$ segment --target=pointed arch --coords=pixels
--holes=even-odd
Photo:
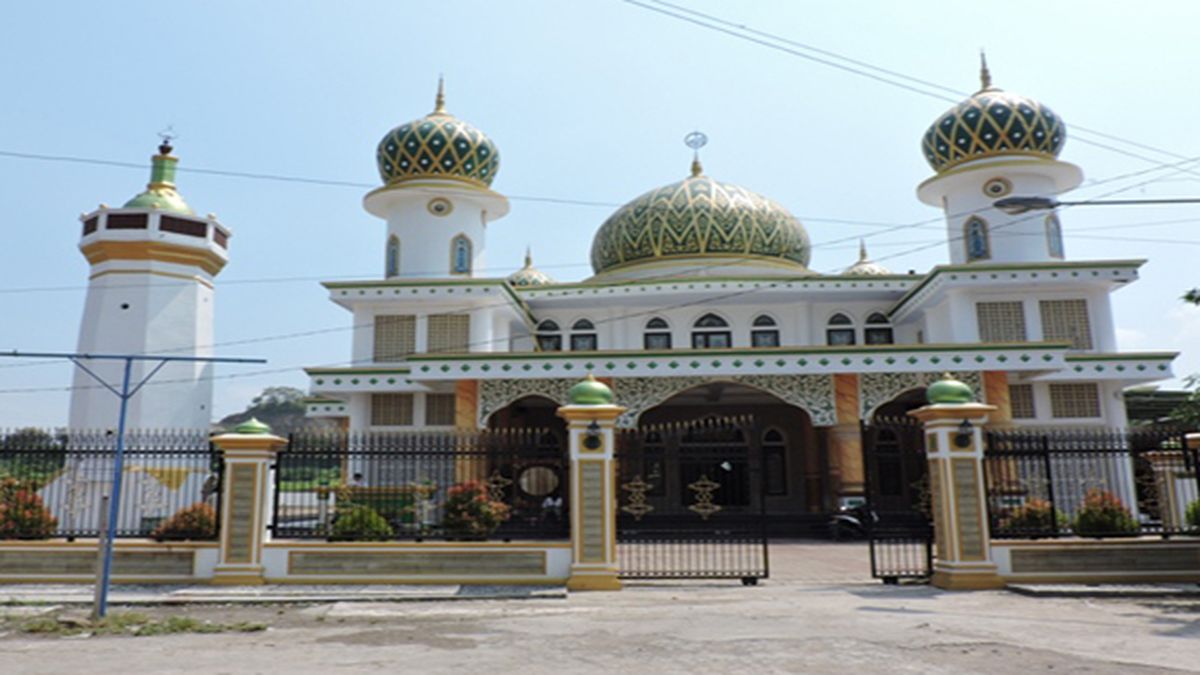
[[[400,272],[400,243],[399,238],[393,234],[388,237],[386,246],[385,261],[385,278],[390,278],[398,276]]]
[[[988,225],[986,221],[978,216],[972,216],[963,224],[963,241],[965,249],[967,262],[991,258],[990,237]]]
[[[1045,219],[1045,226],[1048,252],[1051,257],[1060,259],[1064,258],[1064,249],[1062,233],[1060,221],[1056,214],[1050,214]]]
[[[473,257],[473,244],[470,239],[464,234],[458,234],[451,240],[450,251],[450,272],[453,274],[470,275],[472,273]]]

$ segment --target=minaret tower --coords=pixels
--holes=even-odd
[[[1048,107],[1032,99],[993,87],[985,57],[981,56],[981,90],[942,115],[927,129],[922,142],[923,155],[937,174],[920,184],[916,194],[926,204],[943,207],[946,217],[951,262],[955,264],[982,262],[1043,262],[1064,258],[1060,220],[1055,211],[1031,211],[1012,215],[994,208],[993,202],[1009,196],[1050,197],[1078,187],[1084,178],[1079,167],[1056,159],[1067,137],[1064,122]]]
[[[117,209],[101,204],[97,210],[81,216],[82,236],[79,246],[91,267],[78,345],[80,353],[135,354],[167,354],[179,356],[209,356],[213,339],[213,280],[228,260],[229,230],[210,215],[198,218],[175,188],[176,159],[168,136],[153,155],[150,181],[145,190]],[[208,429],[211,421],[212,364],[176,363],[166,364],[147,387],[130,401],[127,417],[128,429]],[[68,424],[76,430],[113,428],[117,422],[118,398],[81,372],[75,374]],[[108,382],[120,386],[123,364],[109,361],[91,361],[84,364]],[[144,376],[155,363],[134,363],[132,375],[135,381]]]
[[[499,153],[493,142],[481,131],[446,112],[443,80],[439,80],[433,113],[391,129],[378,144],[376,159],[383,186],[368,193],[364,199],[365,210],[387,221],[383,261],[384,276],[412,278],[463,278],[476,276],[485,266],[486,225],[508,213],[509,205],[506,197],[489,189],[499,167]]]

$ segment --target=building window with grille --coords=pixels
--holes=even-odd
[[[1036,411],[1034,399],[1033,386],[1029,384],[1017,385],[1009,385],[1009,394],[1011,414],[1013,419],[1036,419]]]
[[[1044,341],[1053,341],[1068,342],[1073,349],[1083,350],[1092,349],[1093,345],[1086,299],[1072,299],[1070,300],[1039,300],[1039,305]]]
[[[470,274],[473,254],[473,248],[470,239],[464,235],[458,235],[452,240],[451,247],[451,272],[455,274]]]
[[[415,351],[416,326],[415,315],[377,315],[374,321],[374,333],[373,356],[375,362],[390,362],[401,361]]]
[[[1101,413],[1098,384],[1093,383],[1074,383],[1070,384],[1049,384],[1050,393],[1051,415],[1055,418],[1096,418],[1101,417]]]
[[[776,322],[772,317],[765,315],[760,315],[753,320],[752,324],[753,328],[751,332],[751,343],[753,347],[776,347],[780,346],[780,334]]]
[[[385,278],[391,278],[399,275],[400,242],[397,236],[393,235],[388,238],[386,250],[385,263]]]
[[[644,334],[644,348],[647,350],[669,350],[672,346],[672,339],[667,322],[663,318],[656,317],[649,320],[646,325],[646,331]]]
[[[779,496],[787,494],[786,451],[786,440],[783,432],[778,429],[772,428],[764,432],[761,443],[765,467],[765,491],[767,495]]]
[[[697,319],[693,326],[694,329],[691,336],[692,347],[697,349],[720,348],[727,348],[732,346],[731,333],[728,329],[728,323],[716,314],[708,313]]]
[[[842,313],[837,313],[828,320],[826,333],[827,345],[832,346],[850,346],[856,344],[856,335],[852,320],[846,315]]]
[[[428,318],[427,353],[464,353],[469,351],[469,316],[465,314],[432,314]]]
[[[963,237],[966,254],[967,262],[991,258],[990,241],[987,222],[977,216],[973,216],[964,223],[963,230]]]
[[[413,394],[372,394],[371,399],[371,426],[411,426],[413,422]]]
[[[585,319],[581,319],[572,324],[572,333],[570,337],[570,345],[572,351],[594,351],[598,349],[597,335],[595,332],[594,324],[589,320]]]
[[[426,407],[425,414],[425,425],[430,426],[454,426],[456,422],[456,394],[431,394],[425,396]]]
[[[882,345],[893,344],[894,340],[893,330],[887,317],[882,313],[877,312],[871,314],[867,319],[865,323],[864,334],[864,343],[868,345]]]
[[[1027,340],[1026,326],[1023,305],[1022,301],[1004,301],[1002,302],[980,302],[976,303],[977,322],[980,341],[986,343],[1023,342]]]
[[[562,338],[559,325],[554,320],[545,320],[538,324],[537,329],[537,344],[540,351],[562,351]]]

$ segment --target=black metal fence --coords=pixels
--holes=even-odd
[[[926,579],[932,574],[934,533],[931,514],[928,468],[923,423],[913,418],[879,418],[862,427],[866,508],[862,512],[867,522],[872,576],[894,584],[901,579]]]
[[[280,454],[276,464],[273,529],[275,537],[367,541],[445,539],[457,540],[564,539],[569,538],[569,460],[561,438],[551,431],[534,429],[502,429],[473,432],[323,433],[293,433],[286,451]]]
[[[1184,432],[1178,429],[1150,428],[1118,429],[1013,429],[988,432],[984,464],[992,538],[1093,537],[1125,537],[1149,534],[1163,536],[1200,534],[1200,479],[1197,474],[1197,451],[1187,449]]]
[[[115,460],[116,436],[108,433],[50,432],[34,429],[24,429],[0,434],[0,539],[25,539],[93,537],[99,536],[102,496],[111,495]],[[204,432],[136,432],[127,433],[119,517],[112,529],[115,537],[152,537],[162,539],[214,539],[218,532],[222,460]]]
[[[616,457],[618,469],[617,551],[620,577],[631,579],[694,578],[734,578],[750,585],[769,575],[764,484],[764,459],[752,418],[725,418],[617,431]]]

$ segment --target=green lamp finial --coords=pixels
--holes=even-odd
[[[270,434],[272,430],[268,425],[260,421],[256,418],[253,418],[235,427],[234,432],[239,434],[258,435]]]
[[[573,386],[568,393],[568,399],[572,405],[611,405],[614,400],[614,394],[608,386],[596,380],[593,375],[589,373],[586,378]]]
[[[975,401],[974,393],[970,386],[954,378],[948,371],[941,379],[929,385],[926,391],[927,400],[931,404],[962,404],[971,403]]]

